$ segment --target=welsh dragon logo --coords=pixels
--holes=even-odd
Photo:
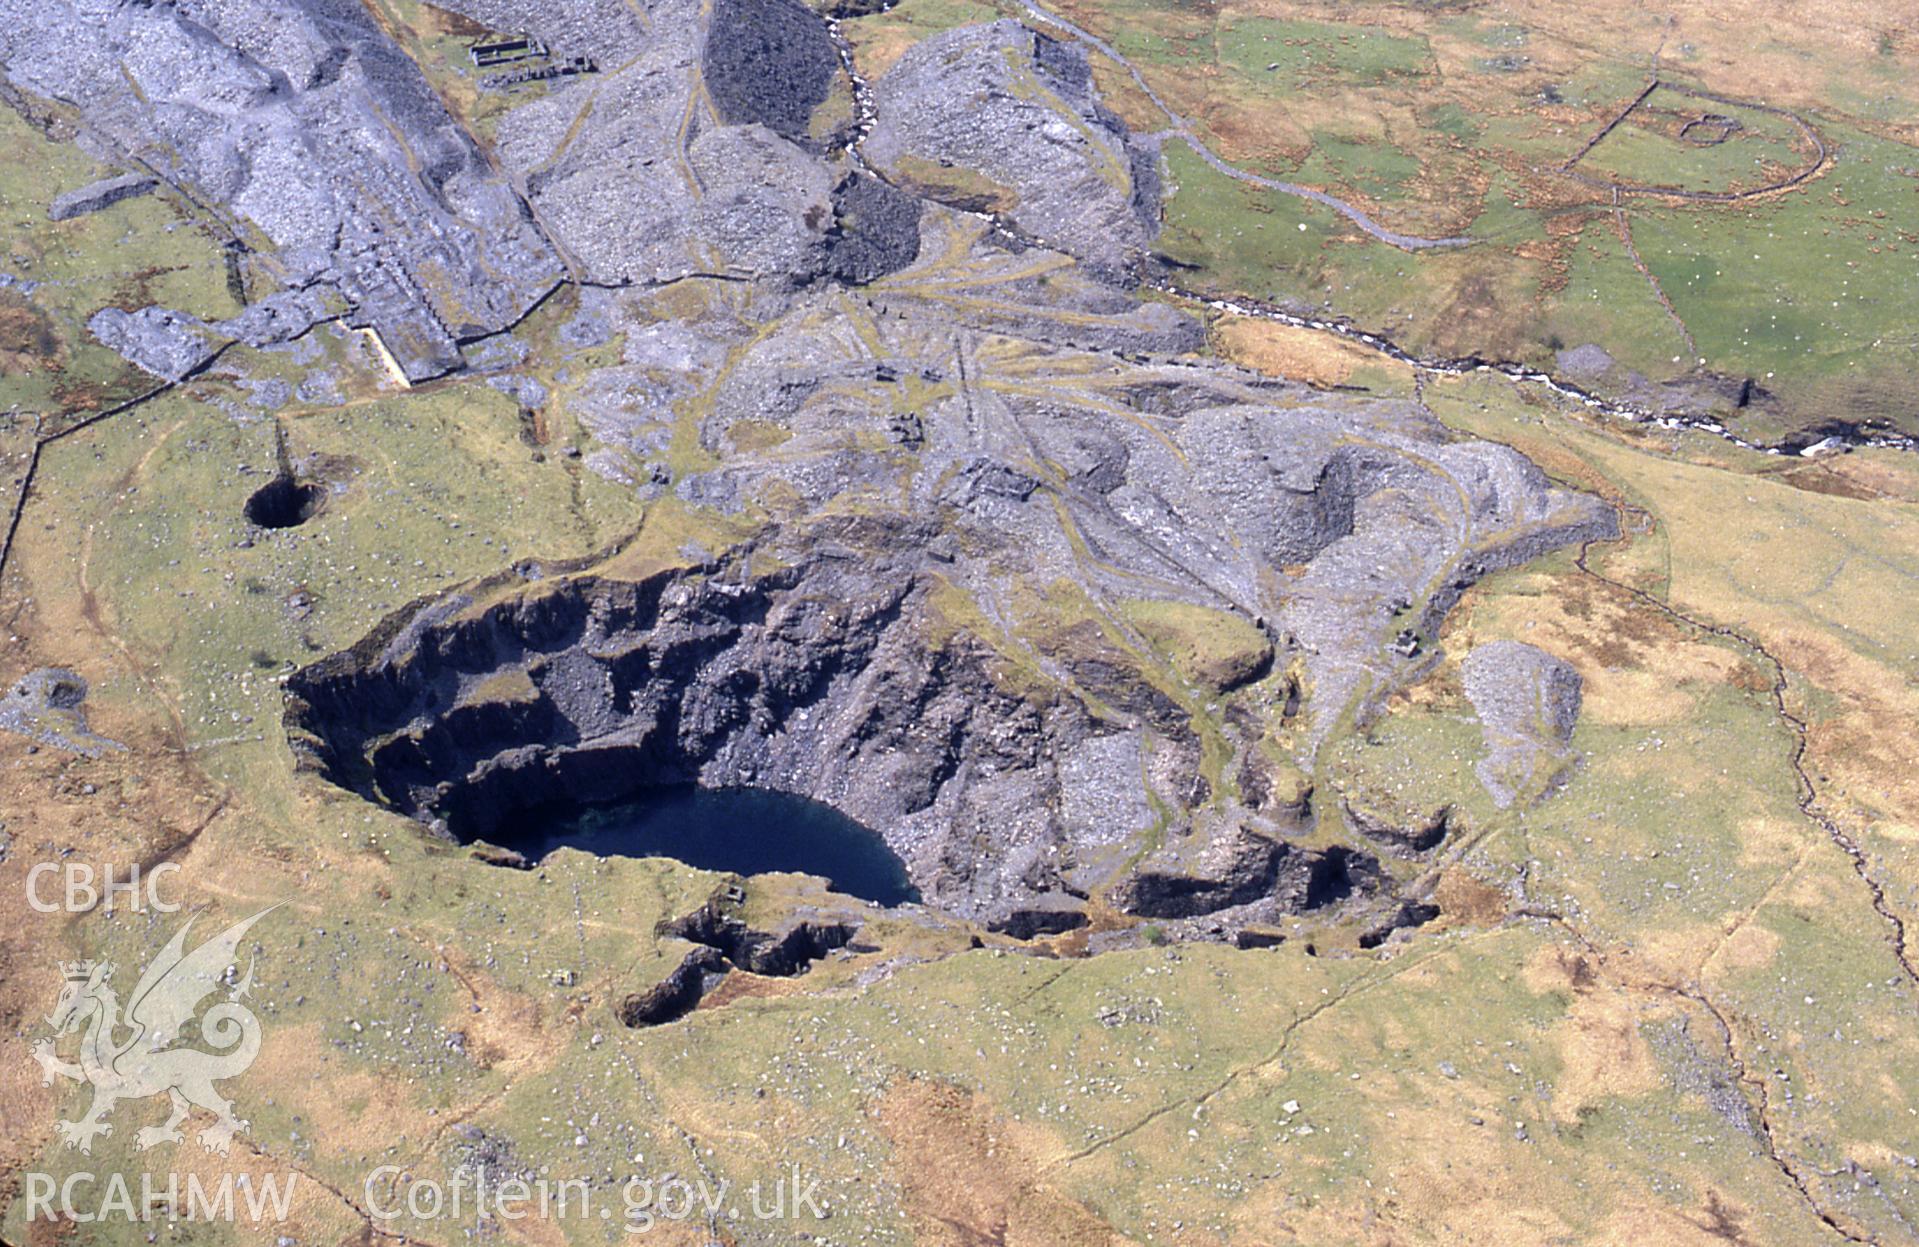
[[[204,1051],[181,1040],[201,1003],[227,981],[238,946],[248,930],[275,906],[233,925],[188,953],[184,947],[194,919],[189,919],[144,970],[128,1000],[123,1018],[119,998],[108,982],[116,968],[109,962],[80,961],[61,965],[66,982],[48,1021],[56,1038],[38,1040],[31,1052],[43,1069],[43,1085],[51,1085],[56,1075],[90,1084],[95,1094],[89,1110],[79,1120],[57,1122],[58,1133],[68,1146],[90,1154],[95,1137],[112,1134],[111,1114],[119,1102],[166,1094],[172,1110],[164,1125],[143,1127],[135,1136],[141,1150],[184,1139],[179,1128],[194,1106],[213,1113],[217,1120],[197,1135],[209,1152],[226,1155],[232,1136],[248,1128],[214,1084],[248,1070],[260,1051],[261,1029],[256,1015],[239,1003],[252,988],[253,966],[229,989],[226,998],[199,1018],[198,1040],[219,1051]],[[77,1063],[63,1060],[56,1054],[57,1039],[84,1027]]]

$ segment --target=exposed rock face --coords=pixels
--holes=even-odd
[[[1280,912],[1304,913],[1345,899],[1358,889],[1376,891],[1382,881],[1375,861],[1341,845],[1322,851],[1305,849],[1242,829],[1238,834],[1205,843],[1203,856],[1212,859],[1171,871],[1150,865],[1131,878],[1125,892],[1128,910],[1148,917],[1186,918],[1274,900]],[[1175,854],[1159,854],[1159,859],[1169,865],[1178,860]]]
[[[949,907],[990,919],[1027,894],[1057,886],[1058,869],[1047,858],[1066,836],[1045,808],[1050,749],[1069,748],[1091,730],[1087,714],[1074,703],[1038,704],[994,689],[985,648],[961,641],[934,651],[912,626],[930,587],[916,576],[917,559],[875,557],[879,549],[925,541],[929,531],[876,527],[818,532],[810,540],[842,548],[857,541],[863,558],[819,557],[770,576],[748,577],[743,560],[659,574],[639,582],[577,580],[473,615],[446,601],[444,623],[424,612],[393,635],[300,675],[292,720],[317,736],[306,743],[335,777],[411,812],[444,815],[461,837],[489,834],[518,810],[564,800],[607,801],[663,784],[755,785],[812,796],[883,832],[922,886],[933,884]],[[992,861],[975,861],[969,847],[991,834]],[[513,696],[500,695],[502,673],[524,673]]]
[[[839,914],[791,913],[774,930],[757,930],[717,904],[709,904],[690,915],[666,924],[663,932],[719,951],[730,965],[758,975],[788,977],[804,972],[811,963],[833,950],[847,946],[858,932],[858,921]]]
[[[621,343],[618,364],[585,368],[564,397],[590,438],[584,464],[685,519],[666,545],[546,581],[505,576],[422,603],[289,683],[289,723],[301,751],[341,784],[473,838],[536,803],[617,799],[663,783],[762,786],[820,799],[883,834],[929,902],[1025,936],[1074,928],[1095,896],[1194,930],[1220,931],[1334,903],[1400,910],[1391,880],[1368,849],[1329,842],[1309,801],[1315,752],[1332,725],[1360,717],[1418,666],[1393,639],[1430,630],[1475,578],[1564,542],[1611,531],[1609,511],[1560,489],[1513,451],[1458,439],[1414,404],[1320,394],[1199,359],[1205,329],[1187,313],[1129,292],[1131,269],[1157,225],[1156,168],[1099,101],[1083,54],[1009,21],[954,31],[912,49],[879,86],[865,158],[844,152],[843,70],[823,21],[794,0],[658,0],[641,15],[608,0],[446,0],[450,10],[603,64],[506,111],[493,153],[480,152],[400,48],[355,0],[187,0],[165,5],[18,0],[0,35],[0,70],[15,87],[71,104],[92,144],[265,237],[285,286],[219,324],[159,308],[99,311],[94,334],[162,379],[187,377],[224,343],[286,344],[329,318],[374,328],[411,378],[462,367],[462,348],[517,321],[570,267],[584,288],[562,345]],[[300,523],[320,499],[290,475],[255,498],[256,523]],[[530,405],[550,396],[528,377],[493,378]],[[119,184],[81,191],[75,208],[122,193]]]
[[[1482,723],[1488,754],[1474,769],[1497,805],[1506,807],[1521,797],[1535,798],[1549,791],[1570,759],[1568,747],[1581,705],[1582,681],[1571,665],[1527,643],[1499,641],[1475,647],[1462,662],[1465,692]]]
[[[1133,145],[1123,125],[1098,102],[1083,48],[1058,43],[1012,20],[950,31],[912,47],[876,86],[877,124],[864,146],[866,157],[894,180],[958,208],[1001,213],[1023,233],[1080,258],[1102,275],[1122,277],[1157,230],[1159,203],[1156,163]]]
[[[859,930],[858,919],[845,915],[805,911],[789,914],[772,930],[757,930],[716,903],[710,903],[694,913],[662,925],[661,932],[691,943],[679,963],[651,988],[625,997],[617,1011],[622,1023],[630,1027],[662,1025],[686,1016],[729,971],[736,969],[763,976],[788,977],[804,973],[819,958],[850,943]]]
[[[521,204],[447,112],[414,64],[385,36],[364,7],[349,0],[198,0],[190,4],[94,4],[71,0],[15,0],[0,30],[0,71],[17,88],[73,105],[97,143],[145,162],[196,200],[217,204],[271,238],[291,286],[336,288],[352,308],[356,323],[376,328],[409,377],[427,378],[459,366],[458,339],[502,328],[516,318],[559,277],[558,263]]]
[[[1429,852],[1443,842],[1449,830],[1453,812],[1449,804],[1407,814],[1403,812],[1390,813],[1374,808],[1362,808],[1349,799],[1345,803],[1346,819],[1356,832],[1396,856],[1412,856]]]
[[[686,951],[678,965],[656,984],[646,990],[628,995],[618,1007],[617,1014],[624,1025],[631,1027],[663,1025],[677,1020],[693,1010],[708,990],[728,969],[725,959],[717,950],[701,945]]]

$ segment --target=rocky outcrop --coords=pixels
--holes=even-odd
[[[1136,913],[1180,917],[1230,911],[1239,922],[1376,897],[1381,873],[1368,852],[1298,844],[1315,820],[1259,744],[1280,723],[1312,737],[1419,665],[1392,648],[1407,619],[1435,618],[1476,574],[1608,524],[1603,507],[1558,490],[1512,451],[1458,440],[1405,405],[1332,399],[1191,364],[1139,364],[1045,347],[1058,384],[974,383],[978,363],[954,350],[948,327],[897,299],[870,343],[852,341],[803,300],[715,371],[716,343],[653,327],[627,343],[648,384],[701,395],[700,441],[720,463],[674,487],[696,510],[742,517],[762,498],[811,518],[762,525],[722,553],[638,577],[578,574],[513,587],[491,584],[410,607],[351,651],[301,672],[288,684],[296,745],[337,781],[425,819],[445,818],[459,837],[488,836],[515,812],[560,801],[611,802],[658,785],[757,786],[821,800],[882,835],[930,905],[1025,936],[1071,929],[1100,892]],[[1168,647],[1165,619],[1228,620]],[[632,423],[632,447],[649,447],[645,423]],[[1230,755],[1207,763],[1206,737]]]
[[[1123,894],[1127,911],[1154,918],[1187,918],[1228,909],[1257,906],[1257,912],[1242,914],[1240,920],[1269,921],[1278,914],[1299,914],[1337,904],[1358,892],[1375,893],[1386,883],[1375,860],[1344,845],[1314,850],[1242,828],[1235,834],[1205,843],[1195,861],[1183,862],[1177,849],[1154,854],[1126,884]]]
[[[96,340],[146,372],[165,381],[176,382],[198,370],[212,357],[217,345],[206,325],[193,317],[154,306],[131,312],[109,306],[92,315],[87,326]]]
[[[729,968],[724,957],[717,950],[707,947],[695,947],[686,951],[679,963],[651,988],[625,996],[617,1008],[617,1014],[623,1024],[633,1028],[662,1025],[678,1020],[693,1010],[707,992]]]
[[[845,916],[789,914],[772,930],[758,930],[716,904],[709,904],[691,914],[663,925],[662,933],[717,950],[730,966],[763,976],[788,977],[803,973],[812,963],[833,950],[848,946],[858,933],[859,922]]]
[[[435,620],[431,608],[349,654],[300,674],[292,687],[299,744],[334,777],[410,813],[445,818],[461,839],[490,835],[517,811],[564,801],[610,801],[662,785],[759,786],[823,800],[883,834],[921,885],[949,907],[989,921],[1058,873],[1050,857],[1066,833],[1043,807],[1052,782],[1046,751],[1069,748],[1092,727],[1077,705],[1036,703],[993,689],[983,647],[962,642],[931,649],[915,632],[927,589],[910,560],[879,558],[868,564],[816,556],[772,575],[748,577],[743,559],[626,582],[576,578],[475,614],[455,611]],[[989,826],[998,832],[992,860],[978,861],[964,847]],[[911,527],[869,534],[867,539],[911,543]],[[1008,802],[1033,805],[1027,818],[1008,822],[1002,812]]]
[[[59,668],[43,668],[28,673],[0,697],[0,730],[16,733],[34,741],[89,757],[125,749],[123,745],[93,732],[88,725],[84,707],[88,691],[87,681],[75,672]]]
[[[1390,811],[1361,805],[1349,798],[1343,804],[1348,824],[1360,835],[1398,856],[1416,856],[1430,852],[1442,843],[1450,830],[1453,811],[1450,805],[1441,804],[1435,808],[1406,812]]]
[[[272,346],[335,314],[363,323],[377,275],[446,332],[389,344],[409,369],[523,302],[520,277],[549,270],[533,237],[550,238],[583,283],[578,341],[619,342],[619,362],[585,369],[566,399],[590,440],[584,465],[687,517],[671,548],[545,578],[509,573],[413,604],[355,646],[292,677],[287,722],[298,753],[334,781],[467,839],[501,837],[517,813],[548,804],[618,802],[660,785],[753,786],[820,800],[883,836],[929,904],[1022,937],[1074,930],[1098,900],[1212,932],[1328,906],[1395,903],[1373,848],[1334,842],[1301,794],[1324,733],[1368,711],[1418,667],[1417,644],[1476,578],[1566,542],[1611,532],[1611,512],[1552,484],[1512,450],[1458,438],[1415,405],[1314,392],[1195,358],[1205,331],[1190,315],[1125,286],[1157,216],[1153,168],[1098,99],[1084,55],[1010,21],[950,32],[910,50],[879,87],[866,165],[820,141],[818,120],[842,70],[821,19],[791,0],[658,0],[645,38],[609,16],[606,72],[512,106],[498,122],[498,180],[423,100],[410,63],[373,82],[392,49],[360,49],[363,14],[342,16],[345,52],[279,71],[306,28],[271,5],[249,20],[295,24],[263,44],[237,8],[213,6],[207,55],[274,160],[283,116],[390,105],[426,172],[400,180],[381,213],[425,197],[415,222],[361,237],[359,196],[322,178],[299,193],[325,202],[281,231],[300,280],[223,324],[117,312],[99,326],[168,377],[225,338]],[[455,0],[456,11],[555,41],[583,39],[588,0],[548,9],[511,0]],[[319,503],[290,476],[254,507],[258,524],[298,523]],[[278,222],[303,199],[271,196],[250,168],[229,198]],[[514,188],[541,223],[506,226],[498,197]],[[99,18],[106,42],[163,15]],[[459,278],[409,285],[428,253]],[[690,961],[661,1008],[712,968]],[[330,227],[323,247],[292,226]]]

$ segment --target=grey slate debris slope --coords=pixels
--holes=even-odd
[[[100,342],[145,371],[165,381],[178,382],[204,364],[218,346],[205,323],[184,314],[157,307],[148,307],[132,313],[110,306],[94,314],[88,322],[89,331]]]
[[[103,308],[89,319],[88,328],[94,338],[145,371],[165,381],[177,382],[193,373],[214,356],[224,341],[237,341],[256,348],[292,341],[316,324],[334,317],[329,300],[318,288],[280,291],[254,302],[233,318],[210,324],[181,312],[150,305],[132,313],[116,307]]]
[[[532,206],[588,282],[656,284],[708,272],[743,279],[811,280],[825,270],[840,173],[781,131],[800,135],[839,63],[822,27],[786,0],[742,0],[727,7],[729,22],[704,33],[695,0],[663,0],[651,8],[652,36],[633,58],[588,82],[577,82],[511,111],[500,124],[498,151],[507,171],[524,183]],[[709,76],[716,61],[737,79],[752,74],[755,49],[804,17],[815,33],[782,53],[794,78],[767,77],[722,88]],[[752,25],[756,17],[773,24],[766,31]],[[728,40],[750,45],[733,52]]]
[[[720,120],[728,124],[763,124],[786,138],[804,144],[809,140],[813,112],[826,100],[833,81],[841,69],[838,53],[817,15],[796,0],[714,0],[702,57],[703,81]]]
[[[999,211],[1022,233],[1079,258],[1104,276],[1122,280],[1158,228],[1159,194],[1155,160],[1133,142],[1124,125],[1098,101],[1084,49],[1055,41],[1009,19],[945,32],[909,49],[875,86],[877,121],[862,149],[866,159],[895,179],[958,207]]]
[[[1572,760],[1569,745],[1583,699],[1581,677],[1568,663],[1534,646],[1518,641],[1497,641],[1475,647],[1462,662],[1465,693],[1482,724],[1487,753],[1474,770],[1496,805],[1504,808],[1523,798],[1536,798],[1550,792]]]
[[[512,323],[561,276],[560,264],[517,197],[448,113],[416,67],[352,0],[193,0],[177,4],[98,5],[67,0],[9,0],[0,11],[0,70],[14,87],[76,107],[91,137],[225,217],[237,235],[251,225],[274,243],[273,261],[289,288],[331,287],[352,306],[351,321],[376,329],[409,378],[433,377],[459,366],[458,340],[499,330]]]

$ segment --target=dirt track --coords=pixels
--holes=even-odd
[[[1381,226],[1359,208],[1324,191],[1248,172],[1226,162],[1203,143],[1190,123],[1159,96],[1132,63],[1107,42],[1028,0],[1024,0],[1028,13],[1093,48],[1127,72],[1139,88],[1171,122],[1171,133],[1185,142],[1208,165],[1225,176],[1255,187],[1317,202],[1341,214],[1370,236],[1398,248],[1411,251],[1467,246],[1477,241],[1469,236],[1431,238],[1402,234]]]

